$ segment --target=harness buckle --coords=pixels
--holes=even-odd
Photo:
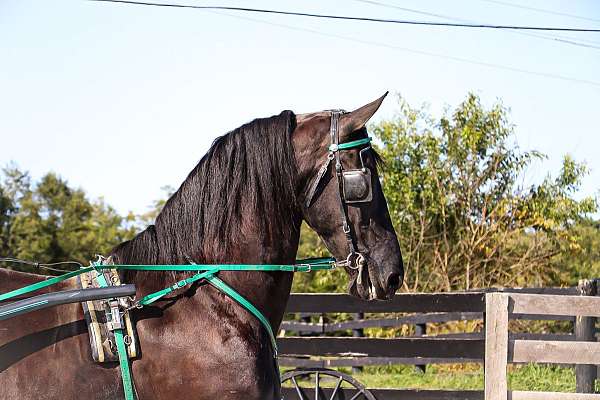
[[[131,299],[130,305],[124,309],[126,310],[124,311],[128,312],[134,309],[142,309],[144,306],[141,302],[140,300]]]
[[[107,315],[111,321],[107,323],[109,330],[113,331],[116,330],[123,329],[123,325],[122,316],[120,310],[120,305],[118,299],[112,299],[107,303],[109,303],[110,311]]]

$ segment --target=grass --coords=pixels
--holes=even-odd
[[[460,365],[429,365],[425,373],[421,373],[411,366],[366,367],[362,373],[351,374],[368,388],[394,388],[464,390],[483,390],[484,382],[483,367],[477,364],[464,364]],[[575,392],[575,376],[573,368],[535,364],[509,367],[509,389],[514,390],[524,390],[570,392]],[[350,369],[342,369],[345,373],[350,373]]]

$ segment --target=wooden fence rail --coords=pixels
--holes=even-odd
[[[600,343],[596,343],[595,321],[600,315],[600,298],[596,298],[596,281],[583,281],[577,288],[541,288],[507,289],[436,294],[399,294],[391,302],[368,302],[343,294],[292,294],[286,312],[301,315],[301,320],[285,320],[281,326],[284,333],[297,332],[301,337],[280,336],[278,340],[280,351],[280,365],[298,367],[360,367],[366,365],[408,364],[423,368],[427,364],[476,362],[485,364],[485,391],[406,390],[376,389],[377,399],[404,399],[423,400],[466,399],[507,400],[512,399],[579,400],[600,399],[600,395],[594,394],[594,384],[597,373],[595,364],[600,364]],[[533,362],[576,365],[577,393],[565,394],[509,391],[506,382],[506,367],[508,363]],[[572,321],[574,329],[569,333],[558,334],[514,333],[508,331],[508,320],[526,320]],[[426,330],[426,324],[478,320],[484,321],[485,332],[457,333],[429,336]],[[386,339],[361,337],[363,329],[399,327],[403,325],[419,326],[421,330],[415,329],[415,336]],[[327,313],[351,313],[352,320],[338,322],[329,322]],[[403,313],[398,316],[389,316],[393,313]],[[383,317],[370,315],[385,313]]]

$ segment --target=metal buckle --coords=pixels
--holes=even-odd
[[[118,299],[110,299],[109,302],[110,312],[109,314],[111,319],[108,324],[108,329],[112,331],[120,329],[123,329],[123,325],[122,316],[120,311],[120,307]]]

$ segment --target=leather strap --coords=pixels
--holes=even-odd
[[[349,258],[357,252],[351,228],[348,221],[347,206],[343,198],[343,170],[340,157],[339,146],[339,117],[343,114],[343,110],[331,110],[331,119],[330,132],[331,140],[330,153],[333,153],[335,161],[335,171],[338,184],[338,191],[339,201],[342,219],[342,228],[345,235],[349,250]]]
[[[331,159],[329,156],[326,161],[323,165],[319,170],[314,180],[307,193],[305,203],[306,208],[309,208],[311,206],[313,198],[321,181],[327,172],[331,163]]]

